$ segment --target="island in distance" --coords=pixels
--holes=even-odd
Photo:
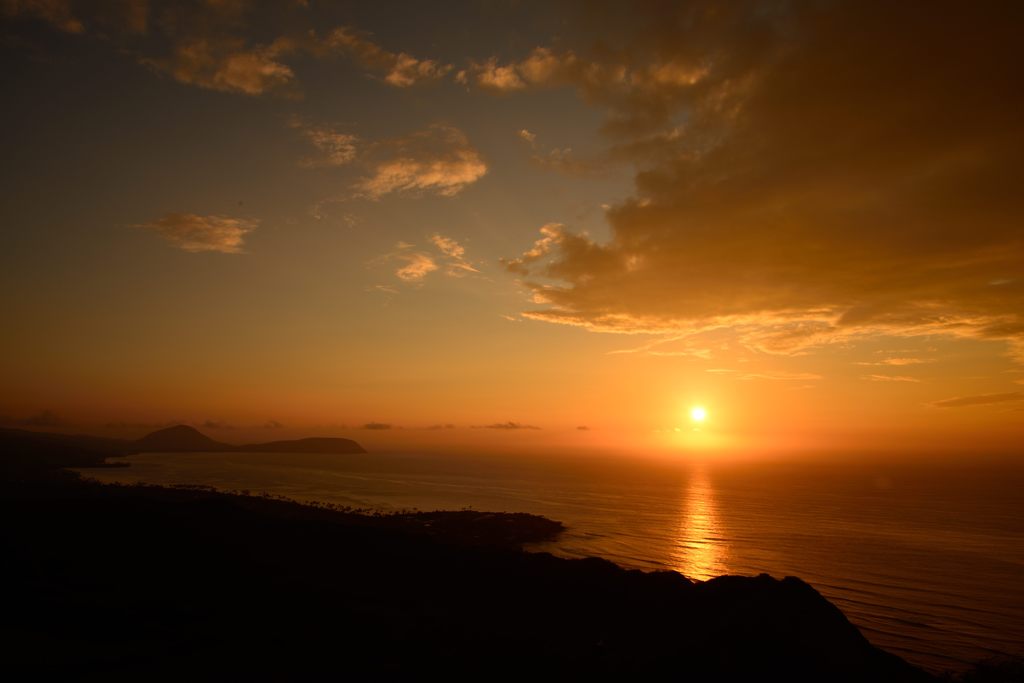
[[[225,452],[302,453],[333,454],[360,454],[368,452],[356,441],[344,438],[310,438],[241,445],[234,445],[216,441],[187,425],[178,425],[155,431],[137,440],[112,439],[87,435],[75,435],[39,432],[17,429],[0,429],[0,449],[6,456],[3,466],[10,466],[16,461],[26,460],[26,464],[49,462],[63,466],[123,466],[125,463],[110,463],[105,458],[149,452],[180,452],[184,453]]]
[[[268,442],[236,446],[216,441],[206,436],[194,428],[186,425],[177,425],[153,432],[133,442],[128,442],[139,452],[258,452],[281,453],[314,453],[333,454],[366,453],[365,449],[358,443],[352,439],[322,437]]]

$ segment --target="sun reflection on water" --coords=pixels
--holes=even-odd
[[[683,497],[678,527],[670,559],[671,567],[691,579],[705,580],[728,573],[727,554],[713,488],[704,467],[697,467],[692,472]]]

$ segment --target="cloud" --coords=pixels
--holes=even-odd
[[[523,275],[528,275],[530,265],[552,252],[562,241],[566,235],[565,225],[558,223],[548,223],[540,228],[541,237],[535,241],[531,248],[518,257],[509,259],[504,257],[500,260],[510,272]]]
[[[445,255],[454,259],[463,259],[466,250],[456,240],[435,233],[429,240]]]
[[[452,238],[436,233],[428,239],[438,253],[431,253],[417,249],[417,245],[407,242],[401,241],[396,244],[394,250],[377,259],[377,263],[399,263],[394,274],[400,279],[407,283],[418,285],[432,272],[441,272],[450,277],[462,277],[479,273],[478,269],[465,258],[466,250],[459,242]],[[375,289],[392,294],[396,293],[395,289],[377,285]]]
[[[687,349],[669,350],[647,349],[643,350],[647,355],[665,357],[686,357],[706,359],[710,359],[713,355],[711,349],[695,348],[685,348]],[[610,354],[625,353],[630,353],[631,350],[610,351]]]
[[[921,364],[934,362],[934,359],[925,359],[909,357],[896,357],[884,359],[879,361],[867,361],[857,362],[856,365],[869,366],[901,366]]]
[[[395,62],[383,80],[391,85],[399,87],[407,87],[419,83],[438,80],[451,70],[451,65],[443,65],[433,60],[421,60],[404,53],[400,53],[395,57]]]
[[[873,374],[862,376],[864,380],[879,382],[899,382],[918,383],[922,380],[909,376]]]
[[[294,119],[288,124],[297,131],[319,151],[319,156],[305,159],[301,162],[304,167],[334,167],[348,164],[356,160],[358,137],[352,134],[339,131],[330,126],[309,125],[298,119]]]
[[[7,0],[0,5],[0,12],[8,16],[27,16],[42,20],[67,33],[78,34],[85,32],[85,25],[73,13],[71,0]]]
[[[414,194],[431,193],[445,197],[452,197],[487,174],[487,166],[462,132],[454,127],[443,125],[435,125],[409,136],[379,143],[375,147],[374,153],[378,158],[372,165],[372,174],[355,185],[356,195],[370,199],[378,199],[390,193],[409,193]]]
[[[581,425],[576,427],[577,430],[582,431],[589,431],[590,429],[591,428],[585,425]]]
[[[576,158],[571,147],[551,148],[542,153],[533,154],[531,161],[537,166],[544,169],[577,176],[597,174],[605,170],[607,164],[599,160],[584,160]]]
[[[501,92],[524,89],[527,85],[519,75],[515,65],[498,66],[496,58],[492,58],[481,64],[474,64],[473,70],[477,84],[483,88]]]
[[[752,380],[787,381],[810,381],[823,379],[821,375],[814,373],[801,372],[773,371],[753,373],[741,373],[737,375],[738,379],[747,381]]]
[[[607,355],[642,354],[664,357],[683,357],[698,358],[707,360],[713,357],[713,349],[708,347],[716,345],[714,340],[700,334],[688,335],[677,335],[657,337],[639,346],[609,351]],[[676,348],[669,347],[670,344],[678,344]]]
[[[405,263],[395,271],[396,276],[402,280],[408,282],[417,282],[421,280],[428,274],[438,269],[438,265],[430,255],[420,252],[409,252],[400,254],[396,257]]]
[[[532,163],[541,168],[571,175],[591,175],[605,170],[609,164],[603,160],[582,160],[575,157],[571,147],[557,148],[549,148],[537,142],[537,135],[525,129],[518,131],[518,137],[527,143],[534,152],[530,158]]]
[[[262,428],[275,430],[277,429],[281,429],[285,426],[282,423],[276,420],[267,420],[262,426]]]
[[[30,16],[45,20],[62,31],[89,35],[111,45],[140,62],[185,84],[218,91],[257,95],[281,89],[294,83],[293,70],[281,61],[281,57],[312,48],[308,40],[282,36],[268,43],[254,44],[240,34],[251,33],[247,8],[236,2],[168,3],[152,10],[146,0],[123,0],[118,2],[74,3],[67,0],[8,0],[0,6],[4,14]],[[138,40],[139,36],[153,38],[145,41]]]
[[[716,374],[729,374],[739,380],[746,381],[760,380],[775,381],[812,381],[821,380],[822,376],[816,373],[781,371],[747,372],[740,372],[735,370],[724,368],[712,368],[705,371]]]
[[[1024,105],[1021,75],[1009,65],[1019,62],[1019,41],[1003,17],[979,7],[958,5],[923,13],[906,5],[880,15],[862,2],[830,7],[827,12],[799,3],[769,14],[740,3],[708,12],[709,5],[697,1],[651,23],[636,44],[658,52],[615,53],[621,63],[637,64],[615,79],[609,61],[588,82],[583,58],[566,53],[538,52],[534,74],[519,62],[512,71],[524,85],[573,85],[610,114],[604,131],[637,166],[636,195],[608,209],[611,238],[600,242],[560,224],[545,224],[535,244],[503,263],[522,280],[537,306],[524,317],[605,332],[669,334],[727,327],[750,349],[787,355],[876,335],[1003,339],[1024,358],[1024,280],[1018,276],[1024,257],[1024,204],[1011,178],[1019,177],[1024,141],[1014,110]],[[499,73],[497,63],[475,73]]]
[[[724,27],[707,24],[727,24],[738,12],[707,8],[707,3],[695,2],[674,11],[689,16],[669,17],[668,25],[681,33],[690,33],[687,43],[680,43],[678,34],[659,41],[651,41],[651,33],[666,30],[661,24],[669,13],[663,5],[646,14],[653,24],[644,28],[631,50],[602,50],[593,58],[584,57],[571,50],[536,47],[524,59],[503,64],[493,57],[482,62],[472,62],[457,78],[461,83],[472,83],[482,90],[502,94],[539,88],[574,87],[585,101],[608,108],[610,116],[605,128],[611,134],[653,132],[673,121],[678,108],[693,101],[695,96],[708,89],[705,84],[711,75],[711,65],[716,62],[724,64],[723,72],[731,73],[728,59],[715,59],[718,55],[701,54],[696,46],[711,47],[701,32],[720,32]],[[723,109],[729,104],[726,92],[714,93]],[[608,26],[607,35],[624,34],[622,26]],[[732,89],[738,89],[739,83],[732,83]]]
[[[935,402],[930,405],[942,408],[951,408],[966,407],[1011,402],[1024,401],[1024,392],[1011,392],[1007,393],[987,394],[951,398]]]
[[[245,47],[243,42],[235,39],[219,40],[208,38],[199,38],[176,45],[171,58],[144,59],[145,63],[183,83],[213,90],[251,95],[260,95],[272,90],[279,89],[291,83],[294,77],[293,69],[277,60],[281,55],[293,50],[295,46],[291,41],[280,39],[267,46]]]
[[[572,51],[558,53],[547,47],[537,47],[522,61],[499,64],[497,58],[492,57],[482,62],[472,62],[465,72],[464,80],[474,82],[479,88],[497,93],[505,93],[523,90],[529,87],[549,87],[585,82],[588,78],[597,79],[601,67],[596,64],[588,64],[578,59]]]
[[[388,423],[373,422],[369,422],[365,424],[360,428],[367,430],[388,430],[392,429],[392,425]]]
[[[539,430],[540,428],[536,426],[518,423],[511,421],[484,425],[478,428],[505,430]]]
[[[257,228],[259,221],[214,215],[206,216],[184,213],[171,213],[156,221],[138,226],[159,233],[172,244],[185,251],[192,252],[214,251],[224,253],[241,253],[245,236]]]
[[[465,259],[465,248],[454,239],[437,234],[430,236],[431,243],[438,249],[445,258],[444,266],[446,274],[455,277],[461,277],[468,274],[479,273],[479,270]]]
[[[366,67],[384,74],[383,81],[395,87],[407,87],[422,83],[438,81],[449,73],[453,67],[431,59],[419,59],[405,52],[395,53],[385,50],[375,43],[361,36],[352,27],[339,27],[332,32],[325,41],[326,46],[333,49],[346,51],[352,54]]]
[[[454,429],[457,427],[451,423],[441,423],[428,426],[423,429],[433,431],[442,430],[447,430]]]
[[[117,2],[76,3],[69,0],[0,0],[0,14],[38,18],[67,33],[87,33],[112,44],[138,61],[185,84],[213,90],[258,96],[270,92],[297,93],[294,70],[284,60],[289,57],[308,56],[319,58],[338,53],[350,54],[367,69],[381,74],[383,82],[401,88],[443,80],[454,68],[437,60],[418,58],[405,52],[389,52],[350,27],[342,26],[319,38],[301,3],[253,3],[226,1],[162,3],[151,9],[147,0],[121,0]],[[252,41],[252,35],[264,35],[278,25],[289,27],[289,31],[267,42]],[[144,43],[133,38],[150,33],[156,38]]]
[[[88,34],[110,44],[158,72],[169,75],[179,82],[207,89],[255,96],[271,92],[298,94],[294,70],[283,60],[296,56],[322,57],[340,52],[353,55],[365,68],[381,73],[385,83],[401,88],[443,79],[454,67],[432,59],[421,59],[404,52],[387,51],[349,27],[338,27],[323,38],[318,37],[300,3],[267,4],[227,1],[162,3],[152,9],[146,0],[121,0],[117,2],[76,3],[69,0],[3,0],[0,4],[0,14],[40,19],[67,33]],[[264,35],[278,25],[290,27],[283,35],[261,42],[252,40],[253,35]],[[138,40],[139,35],[153,38],[146,41]]]

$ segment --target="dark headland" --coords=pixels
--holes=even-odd
[[[190,426],[178,425],[153,432],[133,442],[125,442],[125,446],[135,452],[260,452],[283,453],[323,453],[327,454],[366,453],[365,449],[353,440],[341,438],[311,438],[241,445],[231,445],[215,441]]]
[[[246,452],[352,454],[366,453],[365,449],[354,440],[342,438],[311,438],[240,445],[234,445],[216,441],[187,425],[177,425],[155,431],[135,440],[112,439],[90,436],[37,432],[19,429],[0,429],[0,441],[8,458],[21,459],[29,458],[29,462],[53,460],[68,466],[97,466],[115,464],[106,462],[107,457],[120,456],[150,452],[211,452]]]
[[[601,559],[569,560],[523,551],[520,544],[557,536],[562,524],[531,515],[461,512],[379,515],[203,489],[105,485],[82,479],[62,467],[102,465],[106,456],[123,452],[124,442],[37,436],[11,430],[0,433],[0,541],[4,550],[7,595],[2,613],[6,671],[26,670],[33,679],[257,679],[261,680],[382,679],[440,674],[449,678],[504,679],[516,678],[661,677],[693,681],[928,681],[932,677],[870,644],[835,606],[798,578],[723,577],[699,584],[672,572],[628,571]]]

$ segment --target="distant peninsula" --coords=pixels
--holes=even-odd
[[[107,462],[106,458],[147,452],[194,453],[255,452],[266,453],[362,454],[367,452],[360,444],[351,439],[319,437],[240,445],[227,444],[210,438],[191,426],[177,425],[155,431],[136,440],[114,439],[85,435],[75,435],[41,432],[19,429],[0,429],[0,441],[7,456],[5,464],[26,459],[34,463],[52,462],[61,466],[89,467],[116,466],[124,464]]]
[[[367,452],[360,444],[351,439],[322,437],[287,440],[241,445],[231,445],[213,440],[192,427],[185,425],[177,425],[153,432],[133,442],[136,452],[250,452],[343,454]]]

